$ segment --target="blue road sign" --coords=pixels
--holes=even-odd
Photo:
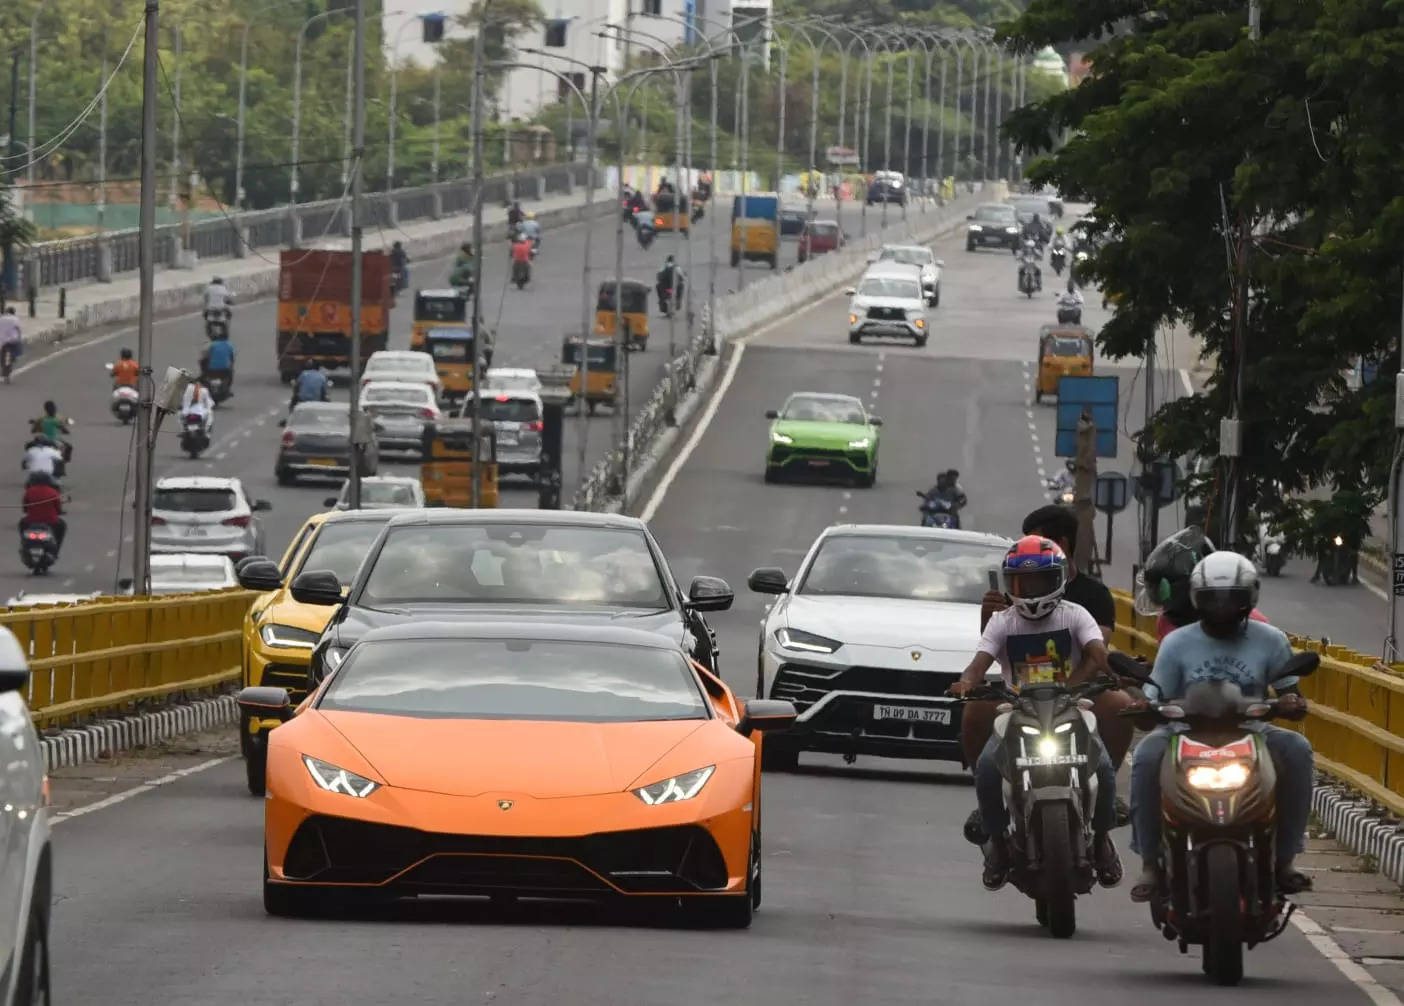
[[[1117,457],[1117,433],[1119,390],[1118,376],[1086,377],[1063,376],[1059,379],[1056,419],[1056,433],[1055,454],[1060,457],[1075,457],[1076,451],[1077,423],[1085,408],[1090,410],[1096,429],[1096,453],[1098,457],[1113,458]]]

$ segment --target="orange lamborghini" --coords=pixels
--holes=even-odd
[[[329,677],[293,711],[281,688],[244,688],[238,699],[245,711],[289,719],[269,735],[263,897],[269,914],[298,914],[359,897],[413,897],[421,894],[592,899],[667,897],[713,925],[746,927],[761,895],[761,731],[786,728],[796,715],[789,702],[737,699],[726,685],[683,655],[672,640],[634,628],[529,622],[456,624],[418,621],[366,633]]]

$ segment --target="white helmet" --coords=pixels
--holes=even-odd
[[[1191,602],[1203,621],[1218,628],[1228,628],[1246,621],[1257,604],[1260,588],[1259,576],[1253,563],[1242,555],[1231,551],[1215,551],[1199,561],[1191,573],[1189,584]]]

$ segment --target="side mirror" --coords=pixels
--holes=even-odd
[[[775,420],[779,418],[778,410],[771,409],[766,411],[765,415],[766,419]]]
[[[0,632],[0,692],[22,691],[27,688],[30,678],[30,673],[27,655],[15,635],[8,628]]]
[[[945,264],[944,260],[938,258],[935,263],[938,268],[944,268]]]
[[[329,507],[335,507],[340,499],[335,496],[324,498],[324,506]]]
[[[1318,669],[1320,664],[1320,655],[1313,652],[1301,652],[1295,654],[1279,668],[1273,672],[1269,683],[1291,677],[1305,677],[1310,675]]]
[[[236,567],[236,579],[242,588],[260,591],[278,590],[282,585],[282,574],[277,564],[271,560],[263,557],[252,557]]]
[[[688,593],[688,607],[695,611],[723,611],[731,608],[734,598],[734,593],[727,582],[719,578],[707,576],[696,576],[691,582]]]
[[[750,590],[756,593],[780,595],[787,593],[789,583],[788,577],[782,569],[771,567],[764,567],[754,570],[748,577],[747,584]]]
[[[269,500],[261,499],[255,501],[251,509],[256,512],[267,512],[272,510],[272,505]]]
[[[867,264],[872,264],[876,263],[878,259],[876,255],[869,255],[866,259]]]
[[[335,573],[327,570],[312,570],[300,574],[292,581],[291,592],[294,599],[301,603],[323,606],[336,606],[343,602],[343,593],[341,585]]]
[[[973,214],[969,214],[966,216],[966,220],[971,221],[975,219]]]
[[[282,688],[270,686],[255,686],[242,688],[236,695],[236,703],[241,711],[256,715],[273,715],[284,721],[292,717],[292,708],[288,692]]]
[[[797,717],[796,707],[790,702],[782,700],[753,699],[744,703],[741,718],[737,726],[738,731],[746,737],[755,732],[783,731],[792,727]]]
[[[869,424],[875,427],[880,427],[883,425],[883,421],[880,417],[869,416]]]
[[[278,428],[285,428],[287,425],[287,419],[280,419],[277,423]]]
[[[1130,655],[1121,651],[1111,651],[1108,655],[1108,664],[1117,675],[1137,681],[1142,682],[1148,681],[1152,670],[1152,666],[1136,659]]]
[[[844,292],[846,296],[853,297],[856,293],[856,288],[850,287],[846,288]]]

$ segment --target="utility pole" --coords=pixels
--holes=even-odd
[[[181,78],[182,34],[178,23],[173,26],[174,46],[172,129],[172,144],[171,179],[168,200],[169,206],[173,211],[179,198],[180,178],[180,125]]]
[[[12,163],[16,156],[17,136],[17,106],[19,75],[20,49],[16,48],[12,53],[9,114],[8,123],[8,153]],[[0,251],[0,270],[0,304],[16,289],[16,274],[12,244],[7,241]],[[32,161],[32,152],[26,159]],[[32,198],[32,193],[25,193],[28,197]]]
[[[480,507],[481,452],[480,435],[480,410],[477,399],[481,370],[482,314],[482,263],[486,252],[483,245],[483,214],[484,158],[482,121],[484,80],[484,33],[486,29],[490,0],[485,0],[474,43],[474,81],[471,124],[474,166],[474,207],[473,230],[475,248],[472,340],[473,354],[472,384],[468,393],[473,405],[472,412],[471,500],[474,508]]]
[[[159,36],[159,0],[146,0],[145,9],[142,116],[142,151],[140,160],[138,361],[142,377],[136,423],[137,454],[134,493],[133,562],[133,591],[135,595],[150,594],[150,551],[152,496],[154,389],[152,375],[154,302],[156,169],[157,147],[157,79]]]
[[[1089,407],[1085,407],[1077,423],[1075,464],[1074,505],[1078,523],[1078,535],[1073,559],[1075,568],[1080,572],[1093,572],[1092,561],[1095,555],[1096,534],[1093,495],[1096,478],[1096,426]]]
[[[1150,431],[1155,409],[1153,400],[1156,359],[1156,341],[1153,335],[1148,343],[1144,359],[1145,378],[1143,427],[1137,445],[1137,456],[1141,466],[1139,481],[1144,491],[1138,496],[1139,515],[1139,562],[1143,567],[1150,552],[1157,545],[1158,533],[1158,515],[1160,504],[1155,464],[1156,459],[1151,449]]]
[[[349,169],[351,173],[351,249],[352,253],[350,379],[349,396],[350,426],[352,437],[352,456],[348,482],[348,507],[353,510],[361,507],[361,476],[364,448],[369,439],[369,426],[360,413],[360,386],[364,267],[362,226],[363,162],[365,147],[365,85],[364,62],[365,24],[365,0],[355,0],[353,44],[354,84],[354,145]]]
[[[589,344],[593,328],[590,308],[594,292],[591,288],[590,277],[592,225],[585,228],[582,267],[582,306],[580,342],[580,396],[578,404],[579,419],[577,485],[583,484],[587,472],[588,414],[585,399],[588,383],[589,357]],[[598,81],[605,68],[601,66],[590,66],[591,79],[587,125],[586,174],[586,220],[593,221],[592,209],[593,203],[595,152],[598,112]],[[622,359],[627,357],[628,343],[626,338],[619,352]],[[617,227],[622,228],[622,213],[619,213]],[[620,305],[616,303],[616,319],[619,315]],[[622,256],[622,234],[618,251]],[[619,290],[616,284],[615,297],[619,300]]]

